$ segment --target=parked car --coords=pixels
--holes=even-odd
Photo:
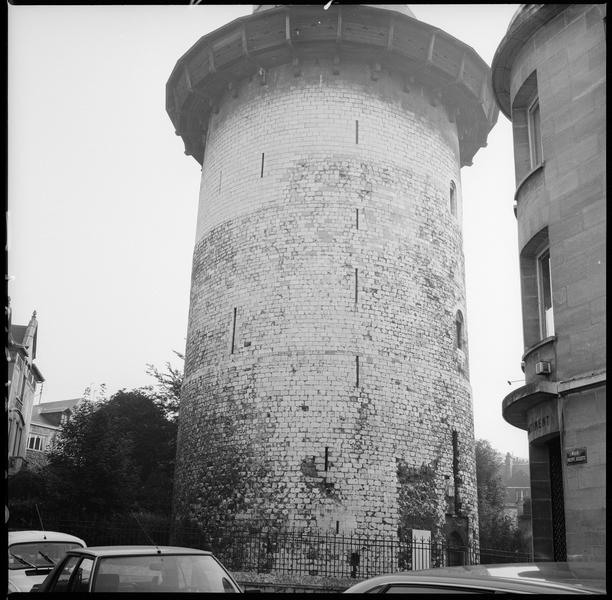
[[[438,593],[525,593],[548,594],[605,594],[604,565],[594,563],[570,563],[551,562],[547,563],[514,563],[449,567],[403,572],[375,577],[351,586],[343,593],[401,593],[405,594]]]
[[[173,593],[200,592],[243,593],[242,589],[225,568],[210,552],[196,549],[165,546],[100,546],[69,550],[64,558],[35,591],[60,593],[73,592],[158,592]]]
[[[8,531],[8,593],[17,592],[29,592],[34,585],[41,583],[69,549],[86,547],[86,543],[81,538],[61,532],[28,530],[29,531]]]

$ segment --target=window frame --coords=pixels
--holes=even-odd
[[[62,562],[61,566],[53,576],[53,581],[48,591],[60,593],[68,593],[74,576],[83,557],[76,555],[68,555]],[[55,589],[60,582],[59,579],[66,570],[66,566],[73,561],[74,565],[70,573],[65,581],[65,589],[61,590]]]
[[[17,457],[21,456],[21,444],[23,436],[24,427],[18,422],[15,422],[16,427],[15,428],[15,432],[14,436],[11,456]]]
[[[538,313],[539,319],[540,339],[544,339],[555,335],[554,314],[553,289],[552,285],[550,247],[546,245],[536,256],[536,272],[538,296]],[[550,302],[550,307],[546,310],[545,289],[544,291],[545,279],[544,264],[547,264],[547,272]],[[547,315],[547,310],[550,310],[551,330],[549,330]]]
[[[26,449],[29,450],[41,452],[45,452],[47,444],[46,443],[46,437],[42,435],[34,433],[30,433],[28,437]],[[34,439],[34,446],[32,447],[30,446],[30,442]],[[39,447],[36,447],[38,441]]]
[[[83,556],[71,575],[67,592],[73,592],[84,593],[89,591],[93,578],[95,564],[95,560],[93,557]],[[91,565],[88,575],[88,579],[85,585],[86,589],[84,590],[74,588],[78,585],[83,586],[82,577],[82,567],[85,561],[89,561]]]
[[[541,128],[541,113],[540,108],[539,97],[537,94],[528,105],[526,110],[529,148],[531,170],[543,163],[543,154]],[[536,124],[534,116],[537,109],[538,121]]]

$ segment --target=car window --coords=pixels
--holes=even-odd
[[[407,584],[406,585],[398,584],[389,586],[384,593],[415,594],[431,594],[450,593],[455,594],[468,593],[482,593],[487,590],[482,590],[466,588],[437,586],[433,585],[431,586],[416,584],[418,585]]]
[[[69,556],[65,561],[57,575],[55,582],[51,587],[50,591],[55,592],[64,592],[68,591],[68,585],[70,581],[70,578],[75,568],[81,557],[77,556]]]
[[[89,584],[93,567],[93,559],[89,558],[83,558],[74,573],[68,591],[73,592],[88,592]]]
[[[9,570],[23,569],[35,567],[51,567],[58,563],[63,557],[66,551],[73,548],[78,548],[82,546],[75,542],[64,542],[42,541],[38,542],[19,543],[9,546],[8,563]]]
[[[368,589],[363,593],[381,593],[382,589],[386,586],[384,585],[379,585]]]
[[[235,593],[239,591],[227,573],[211,555],[150,555],[148,556],[116,556],[100,558],[94,579],[92,591],[143,592],[224,592]]]

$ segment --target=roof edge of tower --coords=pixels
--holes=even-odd
[[[177,62],[166,85],[166,109],[174,125],[176,134],[181,136],[185,144],[185,154],[192,156],[202,165],[209,116],[222,94],[235,88],[237,82],[274,66],[290,63],[303,57],[326,56],[365,60],[402,73],[431,90],[432,103],[448,101],[458,109],[456,117],[459,140],[461,166],[469,165],[479,148],[486,146],[486,139],[497,118],[499,110],[493,97],[490,68],[473,48],[440,29],[399,12],[367,5],[333,5],[327,10],[315,5],[286,5],[257,12],[237,19],[200,38]]]

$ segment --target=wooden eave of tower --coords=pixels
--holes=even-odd
[[[456,121],[459,140],[461,166],[470,165],[478,149],[485,146],[488,133],[496,122],[499,110],[493,96],[489,67],[472,48],[437,28],[400,13],[364,5],[331,6],[327,11],[321,6],[290,5],[255,13],[236,20],[202,37],[178,61],[166,85],[166,108],[177,134],[183,138],[186,153],[202,164],[210,114],[217,109],[222,96],[228,92],[237,93],[238,82],[246,78],[265,75],[266,70],[282,64],[295,64],[297,69],[301,61],[325,57],[341,65],[345,60],[361,61],[375,72],[385,69],[405,77],[407,92],[412,84],[426,88],[432,103],[445,105],[451,119]]]

